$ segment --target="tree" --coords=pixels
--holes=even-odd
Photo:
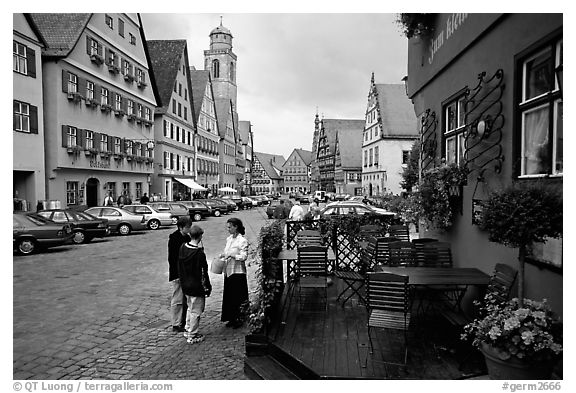
[[[408,162],[405,168],[403,169],[401,187],[407,191],[408,193],[412,192],[413,187],[418,184],[419,180],[419,168],[420,146],[420,142],[416,141],[413,145],[409,154]]]

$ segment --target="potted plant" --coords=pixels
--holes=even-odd
[[[502,303],[487,294],[480,312],[481,317],[464,327],[463,339],[473,339],[472,344],[480,349],[485,357],[488,370],[491,379],[546,379],[550,377],[554,363],[562,351],[562,326],[556,315],[552,313],[546,301],[538,302],[526,299],[521,303],[518,298]]]
[[[415,37],[426,36],[430,34],[434,31],[434,22],[435,14],[427,13],[401,13],[397,15],[396,23],[402,28],[402,32],[408,39]]]
[[[419,184],[419,190],[417,194],[417,202],[420,207],[420,217],[423,218],[428,226],[433,226],[441,230],[446,230],[450,229],[454,222],[458,208],[457,206],[461,201],[462,188],[467,182],[468,171],[466,167],[453,164],[440,166],[424,172]]]
[[[519,265],[518,272],[518,295],[521,304],[524,299],[524,266],[527,253],[533,242],[545,242],[547,238],[557,238],[562,235],[563,227],[563,203],[561,194],[550,187],[546,187],[541,182],[533,185],[516,185],[491,193],[487,200],[483,202],[483,209],[480,215],[480,228],[488,233],[490,241],[499,243],[506,246],[519,249],[518,258]]]

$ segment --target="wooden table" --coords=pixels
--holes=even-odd
[[[397,267],[379,266],[377,272],[389,273],[407,276],[409,277],[409,285],[488,285],[490,276],[476,268],[453,268],[413,267]]]

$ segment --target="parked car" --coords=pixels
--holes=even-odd
[[[270,201],[265,195],[259,195],[251,197],[256,200],[258,204],[258,206],[262,206],[267,205],[271,202]]]
[[[250,209],[253,207],[257,206],[257,202],[252,199],[253,198],[247,197],[241,197],[244,205],[244,209]]]
[[[23,255],[29,255],[41,249],[63,245],[70,242],[73,235],[71,225],[67,223],[62,225],[49,220],[41,216],[19,213],[13,213],[13,249]]]
[[[397,213],[387,211],[383,209],[373,207],[357,202],[342,201],[344,202],[336,202],[330,203],[324,208],[320,212],[321,216],[339,215],[352,214],[375,214],[380,216],[384,216],[392,218],[397,218]]]
[[[72,241],[76,244],[89,243],[94,237],[104,237],[110,234],[110,230],[107,218],[97,218],[87,213],[74,211],[69,209],[49,209],[39,211],[35,213],[41,216],[56,223],[61,224],[67,223],[71,225],[73,234]]]
[[[368,198],[367,198],[364,196],[354,196],[350,198],[349,197],[348,201],[358,202],[363,203],[368,205],[370,204]]]
[[[228,212],[232,212],[237,210],[239,209],[236,203],[230,199],[225,199],[221,197],[217,197],[219,198],[214,198],[212,199],[218,200],[225,203],[228,207]]]
[[[115,207],[92,207],[85,210],[85,212],[99,218],[104,218],[108,219],[108,222],[111,232],[120,234],[124,236],[129,234],[133,231],[143,230],[147,229],[147,218],[142,215],[136,215],[124,209]]]
[[[197,200],[191,201],[179,201],[178,203],[183,205],[188,208],[188,212],[193,221],[199,221],[203,218],[207,217],[213,214],[212,207],[208,205]]]
[[[322,191],[318,190],[320,191],[315,191],[312,197],[313,200],[319,203],[322,202],[327,202],[329,198],[327,195],[328,194],[324,191]]]
[[[149,229],[156,230],[163,226],[169,226],[174,225],[172,218],[172,214],[169,212],[161,212],[156,210],[152,207],[148,205],[136,204],[129,205],[124,205],[122,208],[134,214],[144,216],[147,220],[147,226]]]
[[[334,196],[334,200],[337,201],[344,201],[350,199],[351,196],[348,194],[337,194]]]
[[[300,194],[295,197],[295,200],[299,201],[302,205],[302,203],[307,204],[311,203],[312,200],[311,195],[304,194]]]
[[[197,201],[201,202],[202,203],[211,208],[212,212],[211,213],[213,216],[218,217],[222,215],[223,214],[227,214],[228,212],[228,205],[221,201],[219,201],[215,199],[198,199]]]
[[[228,196],[224,196],[220,199],[231,200],[236,203],[238,209],[242,209],[251,208],[252,206],[252,201],[244,201],[246,197],[236,196],[230,196],[226,195]]]
[[[190,215],[188,208],[180,202],[151,202],[146,205],[153,207],[152,208],[159,212],[165,212],[171,214],[172,223],[175,225],[180,217],[186,216]]]

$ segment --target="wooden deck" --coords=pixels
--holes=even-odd
[[[348,301],[344,308],[336,299],[344,283],[335,278],[333,285],[328,287],[327,307],[323,307],[319,304],[305,304],[311,310],[301,311],[297,293],[290,298],[287,286],[284,292],[282,302],[286,301],[280,319],[272,328],[268,336],[273,345],[311,370],[322,378],[369,379],[458,379],[485,374],[484,361],[482,355],[459,341],[459,333],[440,317],[430,315],[417,317],[414,313],[408,336],[408,361],[406,366],[399,366],[383,363],[377,360],[399,363],[403,361],[404,340],[402,331],[390,329],[386,330],[376,329],[371,330],[374,345],[374,354],[369,354],[366,307],[354,297]],[[462,370],[458,370],[459,362],[464,359]],[[318,300],[318,296],[310,296],[311,299]]]

